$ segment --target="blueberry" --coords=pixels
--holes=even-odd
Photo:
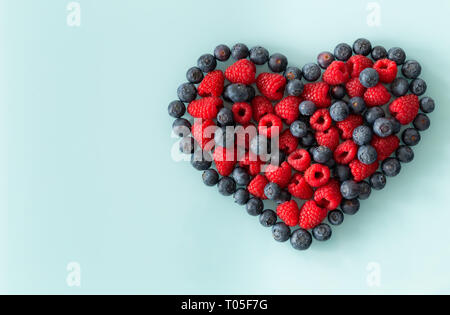
[[[427,115],[419,113],[415,118],[413,122],[414,127],[418,130],[421,131],[427,130],[430,126],[430,120]]]
[[[217,121],[220,126],[230,126],[234,125],[234,117],[232,112],[231,109],[224,107],[220,109],[217,115]]]
[[[356,114],[362,114],[366,108],[366,105],[363,98],[359,97],[354,97],[349,100],[349,107],[351,111],[352,112]]]
[[[187,78],[188,82],[196,84],[201,82],[203,80],[204,76],[204,75],[201,69],[197,67],[192,67],[187,71],[186,76],[186,80]]]
[[[377,85],[379,81],[379,75],[377,71],[375,69],[371,68],[367,68],[362,71],[361,72],[359,78],[360,82],[364,87],[369,88],[373,87]]]
[[[270,227],[274,225],[277,221],[277,217],[276,213],[272,210],[267,209],[266,211],[265,209],[259,217],[259,221],[262,226],[266,227]]]
[[[234,128],[232,127],[220,127],[215,130],[214,137],[214,141],[216,145],[227,148],[233,147],[235,143],[235,139]]]
[[[247,102],[251,102],[256,95],[256,91],[254,87],[252,86],[245,86],[247,87],[248,95]]]
[[[213,55],[209,54],[204,54],[198,59],[197,64],[198,68],[200,68],[203,72],[208,73],[212,71],[216,68],[217,64],[217,60],[216,59]]]
[[[360,193],[360,187],[358,183],[353,180],[346,180],[341,184],[340,189],[341,193],[343,198],[348,199],[353,199],[357,197]]]
[[[358,55],[362,55],[366,56],[370,54],[372,50],[372,46],[369,40],[362,38],[360,38],[355,41],[353,45],[353,49],[354,53]]]
[[[433,112],[435,108],[435,104],[434,100],[430,97],[423,97],[420,101],[420,109],[425,113],[429,113]]]
[[[348,215],[352,215],[356,214],[359,210],[360,206],[360,203],[358,199],[343,199],[341,203],[341,208],[344,213]]]
[[[418,144],[420,142],[421,138],[420,134],[416,129],[412,128],[408,128],[404,130],[402,134],[402,139],[404,143],[405,144],[409,146],[414,146]]]
[[[406,54],[405,54],[404,50],[398,47],[394,47],[394,48],[389,49],[388,54],[388,59],[392,60],[392,61],[396,62],[397,65],[401,65],[405,62],[406,58]]]
[[[234,194],[234,199],[236,204],[237,203],[239,205],[246,205],[250,197],[250,195],[247,189],[242,188],[238,188]]]
[[[310,132],[308,132],[305,136],[301,138],[301,142],[303,147],[309,147],[315,144],[316,139],[315,138],[314,134]]]
[[[258,198],[252,197],[254,198],[250,198],[246,205],[246,209],[249,215],[256,216],[261,214],[264,206],[262,200]]]
[[[332,235],[332,231],[330,226],[328,224],[322,223],[315,227],[312,231],[313,237],[318,241],[326,241],[330,239]]]
[[[286,162],[286,153],[283,151],[276,150],[278,151],[276,152],[271,152],[270,157],[270,164],[276,166],[280,166],[285,160]]]
[[[335,171],[335,175],[341,183],[342,182],[343,182],[350,179],[351,177],[351,172],[350,168],[346,165],[340,165],[340,164],[336,166]]]
[[[321,70],[319,66],[317,64],[313,63],[309,63],[305,65],[304,65],[302,69],[303,77],[308,81],[315,81],[319,78],[321,74]]]
[[[284,72],[284,76],[288,81],[298,79],[299,81],[302,77],[302,72],[299,68],[295,67],[287,67],[286,71]]]
[[[382,117],[377,119],[376,119],[373,125],[373,130],[376,135],[383,138],[387,137],[393,134],[393,126],[392,121],[386,118]]]
[[[304,229],[298,229],[292,233],[290,240],[291,245],[294,249],[304,251],[302,250],[306,250],[311,246],[312,242],[312,238],[311,233]]]
[[[325,163],[323,164],[325,165],[331,170],[337,165],[336,161],[332,158],[331,158]]]
[[[342,224],[344,220],[344,215],[341,210],[335,209],[337,210],[333,210],[328,213],[328,220],[331,225],[337,226]]]
[[[355,128],[353,132],[353,140],[357,145],[361,146],[367,144],[371,142],[373,136],[372,129],[367,126],[363,125]]]
[[[364,114],[365,121],[370,125],[373,125],[374,123],[378,118],[385,117],[385,113],[383,109],[382,108],[377,106],[378,107],[372,107],[367,110]]]
[[[371,187],[369,183],[365,181],[363,181],[359,183],[360,191],[359,196],[358,194],[358,199],[363,200],[365,200],[369,198],[371,193]]]
[[[222,44],[216,47],[214,51],[214,55],[216,59],[223,62],[228,60],[230,58],[231,52],[230,48],[226,45]]]
[[[296,120],[298,121],[295,121],[291,124],[290,129],[291,132],[294,137],[301,138],[305,136],[308,132],[308,125],[304,122],[300,120]]]
[[[370,145],[364,145],[359,147],[357,155],[358,155],[358,160],[364,164],[369,165],[377,161],[377,152],[375,148]]]
[[[212,159],[210,154],[201,150],[197,150],[194,154],[191,155],[191,165],[196,169],[200,171],[202,171],[206,170],[210,168],[212,164]]]
[[[410,91],[414,94],[418,96],[424,95],[427,89],[427,85],[426,83],[423,79],[417,78],[418,79],[414,79],[410,84]]]
[[[388,53],[387,52],[385,48],[381,46],[375,46],[372,50],[371,57],[376,61],[378,60],[387,58]]]
[[[396,133],[400,132],[401,128],[401,124],[397,119],[393,117],[388,117],[390,118],[386,118],[390,121],[392,125],[393,134],[398,134]]]
[[[272,234],[274,239],[279,242],[284,242],[288,240],[290,236],[291,232],[289,227],[284,223],[283,222],[279,222],[272,226]]]
[[[386,159],[382,162],[381,168],[384,175],[390,177],[394,177],[398,175],[400,173],[401,169],[401,165],[399,160],[395,158],[391,157]]]
[[[178,118],[173,122],[172,127],[172,129],[175,135],[182,137],[188,136],[190,133],[191,125],[189,121],[183,118]]]
[[[177,100],[171,102],[168,107],[168,111],[169,115],[175,118],[179,118],[181,117],[185,114],[186,108],[186,107],[182,101]]]
[[[237,43],[239,44],[235,44],[231,49],[231,54],[234,59],[237,60],[243,59],[248,57],[249,53],[249,49],[248,48],[245,44],[241,43]]]
[[[422,70],[421,66],[417,61],[413,60],[407,60],[403,65],[401,70],[403,75],[407,78],[411,79],[415,79],[416,78],[421,74],[421,70]]]
[[[250,59],[254,64],[258,65],[262,65],[269,61],[269,54],[268,50],[260,46],[256,46],[256,47],[251,48],[249,53],[250,57]]]
[[[290,193],[288,191],[284,190],[282,190],[279,197],[274,201],[278,204],[281,204],[285,202],[290,201],[292,197]]]
[[[317,58],[317,62],[322,69],[326,69],[335,59],[334,55],[330,52],[323,52],[319,54]]]
[[[228,177],[223,177],[219,180],[218,185],[218,189],[219,193],[225,196],[229,196],[234,194],[236,191],[236,184],[234,180],[232,178]]]
[[[414,158],[414,152],[410,147],[405,145],[401,145],[396,151],[396,156],[399,161],[403,163],[407,163],[411,162]]]
[[[376,172],[369,178],[369,182],[372,188],[376,190],[380,190],[384,188],[386,184],[386,179],[385,175],[380,172]]]
[[[288,81],[286,88],[287,94],[291,96],[297,96],[297,97],[301,95],[303,91],[304,87],[304,85],[302,81],[298,79],[296,79]]]
[[[233,178],[237,184],[238,185],[243,186],[247,186],[251,179],[250,175],[247,172],[244,168],[238,167],[233,170],[232,175]]]
[[[193,137],[187,136],[188,137],[184,137],[180,140],[179,145],[180,152],[187,154],[191,154],[194,153],[195,147],[195,142]]]
[[[316,111],[316,107],[315,105],[312,101],[306,100],[307,101],[302,101],[299,105],[299,110],[302,115],[307,116],[312,116],[315,112]]]
[[[333,98],[339,100],[344,98],[346,94],[346,92],[345,88],[341,85],[336,85],[331,88],[330,93],[332,97]]]
[[[193,101],[197,96],[197,91],[195,85],[191,83],[183,83],[178,87],[177,92],[178,97],[182,102],[189,103]]]
[[[234,103],[245,102],[248,100],[249,96],[249,90],[248,90],[246,85],[242,84],[230,84],[225,90],[225,94],[224,96],[229,99]]]
[[[352,55],[352,47],[349,45],[345,43],[341,43],[337,45],[334,51],[334,56],[335,56],[337,60],[343,61],[347,61]]]
[[[218,183],[219,179],[219,175],[216,170],[212,169],[207,169],[209,170],[205,170],[202,175],[202,179],[205,185],[210,186],[214,186]]]
[[[395,96],[398,97],[406,95],[409,89],[409,81],[404,78],[399,77],[395,79],[394,80],[390,86],[391,93]]]
[[[334,121],[339,122],[345,120],[348,116],[350,111],[348,105],[343,101],[336,101],[330,108],[330,115],[333,120]]]
[[[281,189],[276,183],[270,182],[265,186],[264,191],[264,193],[266,197],[270,200],[274,200],[278,199],[281,193]]]
[[[286,57],[284,55],[277,53],[276,53],[269,57],[269,68],[274,72],[279,73],[285,71],[287,67],[288,62]]]
[[[332,158],[333,154],[331,150],[328,147],[324,146],[318,146],[313,149],[313,153],[312,155],[313,159],[315,162],[323,164],[327,162]]]
[[[259,156],[264,156],[268,154],[270,145],[268,139],[262,135],[257,135],[251,140],[250,145],[250,150],[254,153]]]

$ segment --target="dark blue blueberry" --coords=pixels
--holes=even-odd
[[[353,132],[353,140],[357,145],[361,146],[367,144],[371,142],[373,136],[372,129],[367,126],[363,125],[355,128]]]
[[[314,238],[318,241],[326,241],[330,239],[332,235],[332,231],[330,226],[328,224],[322,223],[317,226],[312,230],[312,234]]]
[[[259,46],[257,46],[250,49],[250,51],[249,56],[250,54],[250,59],[254,64],[258,65],[262,65],[269,61],[269,54],[268,50],[263,47]]]
[[[235,44],[231,49],[231,54],[234,59],[237,60],[243,59],[248,57],[249,55],[249,51],[248,47],[245,44],[241,43],[237,43],[239,44]]]
[[[319,78],[321,74],[321,70],[319,66],[317,64],[313,63],[309,63],[305,65],[304,65],[302,69],[303,76],[305,80],[310,81],[315,81]]]
[[[316,139],[315,138],[314,134],[310,132],[308,132],[305,136],[301,138],[301,142],[303,147],[309,147],[315,144]]]
[[[334,121],[339,122],[345,120],[348,116],[350,112],[348,105],[343,101],[336,101],[330,108],[330,115],[333,120]]]
[[[435,108],[435,104],[434,100],[430,97],[423,97],[420,101],[420,109],[425,113],[429,113],[433,112]]]
[[[276,150],[278,151],[276,152],[271,152],[270,157],[270,164],[276,166],[280,166],[286,159],[286,153],[283,151]]]
[[[403,49],[402,49],[398,47],[394,47],[394,48],[389,49],[388,54],[388,59],[392,60],[392,61],[396,62],[397,65],[401,65],[405,62],[406,58],[406,54]]]
[[[300,120],[296,120],[298,121],[295,121],[291,124],[290,129],[291,132],[294,137],[301,138],[305,136],[308,132],[308,125],[304,122]]]
[[[413,60],[407,60],[403,65],[401,70],[403,75],[407,78],[411,79],[415,79],[416,78],[421,74],[421,70],[422,70],[421,66],[417,61]]]
[[[402,139],[404,143],[405,144],[409,146],[414,146],[418,144],[420,142],[421,138],[420,133],[414,128],[408,128],[404,130],[402,134]]]
[[[297,96],[297,97],[301,95],[303,91],[304,87],[304,85],[302,81],[298,79],[296,79],[288,81],[286,88],[287,94],[291,96]]]
[[[197,64],[198,68],[200,68],[203,72],[208,73],[214,70],[216,69],[217,63],[216,57],[210,54],[204,54],[198,59]]]
[[[284,72],[284,76],[288,81],[298,79],[299,81],[302,77],[302,72],[299,68],[295,67],[287,67],[286,71]]]
[[[231,109],[224,107],[220,109],[217,115],[217,121],[220,126],[230,126],[234,125],[234,117],[232,112]]]
[[[372,188],[376,190],[380,190],[384,188],[386,185],[386,179],[385,175],[380,172],[376,172],[369,178],[369,182]]]
[[[173,122],[172,127],[172,129],[175,135],[182,137],[188,136],[190,133],[191,125],[189,121],[183,118],[178,118]]]
[[[191,165],[196,169],[200,171],[202,171],[206,170],[210,168],[212,164],[212,158],[210,154],[201,150],[197,150],[194,154],[191,155]]]
[[[284,223],[283,222],[279,222],[275,224],[274,224],[272,228],[272,234],[274,239],[279,242],[284,242],[288,240],[290,238],[291,232],[290,228]]]
[[[352,55],[352,47],[349,45],[345,43],[341,43],[337,45],[334,51],[334,56],[335,56],[337,60],[343,61],[347,61]]]
[[[330,52],[323,52],[319,54],[317,58],[317,62],[322,69],[326,69],[335,59],[334,55]]]
[[[270,200],[274,200],[278,199],[281,193],[281,188],[276,183],[270,182],[265,186],[264,191],[264,193],[266,197]]]
[[[383,109],[382,108],[377,106],[378,107],[372,107],[367,110],[364,114],[365,121],[370,125],[373,125],[374,123],[378,118],[385,117],[385,113]]]
[[[385,176],[391,177],[395,177],[396,176],[400,173],[401,169],[401,165],[399,160],[395,158],[391,157],[384,160],[381,165],[381,168]]]
[[[378,60],[387,58],[388,53],[387,52],[385,48],[381,46],[375,46],[372,50],[371,57],[376,61]]]
[[[218,185],[218,189],[219,193],[225,196],[229,196],[233,195],[236,191],[236,184],[234,180],[232,178],[228,177],[223,177],[219,180]]]
[[[278,204],[281,204],[285,202],[290,201],[292,197],[291,194],[287,191],[286,190],[282,190],[278,199],[274,201]]]
[[[249,96],[249,91],[246,85],[242,84],[230,84],[225,90],[225,97],[229,99],[234,103],[245,102],[247,101],[250,95]]]
[[[363,181],[359,183],[360,188],[360,192],[358,196],[358,199],[363,200],[365,200],[369,198],[371,193],[371,187],[369,183],[365,181]]]
[[[250,195],[247,189],[242,188],[238,188],[240,189],[237,189],[233,196],[235,201],[238,205],[246,205],[249,200],[250,196]]]
[[[201,69],[197,67],[192,67],[187,71],[186,76],[188,82],[196,84],[201,82],[203,80],[204,76],[204,75]]]
[[[182,102],[189,103],[193,101],[197,96],[197,90],[194,84],[190,83],[183,83],[178,87],[177,92],[178,97]]]
[[[168,111],[169,115],[175,118],[179,118],[181,117],[185,114],[186,108],[186,107],[182,101],[177,100],[171,102],[168,107]]]
[[[307,100],[306,101],[302,101],[299,105],[299,110],[302,115],[307,116],[311,116],[315,113],[316,109],[316,105],[311,101]]]
[[[376,119],[373,125],[373,130],[376,135],[384,138],[389,136],[393,134],[393,125],[391,121],[387,118],[381,117],[383,118],[380,118]]]
[[[214,55],[216,59],[223,62],[228,60],[230,58],[231,52],[230,48],[226,45],[222,44],[216,47],[214,51]]]
[[[427,89],[427,85],[426,83],[423,79],[417,78],[410,83],[410,91],[414,94],[418,96],[424,95]]]
[[[214,134],[214,138],[215,144],[220,145],[218,146],[229,148],[234,146],[235,142],[235,137],[234,128],[232,127],[219,127],[221,128],[217,128]]]
[[[360,82],[364,87],[369,88],[373,87],[377,85],[379,81],[379,75],[377,71],[375,69],[371,68],[367,68],[362,71],[361,72],[359,78]]]
[[[271,56],[270,55],[269,64],[269,68],[274,72],[278,73],[283,72],[286,70],[288,62],[286,57],[284,55],[277,53],[276,53]]]
[[[238,167],[233,170],[232,175],[233,178],[237,184],[238,185],[243,186],[247,186],[251,179],[250,175],[247,172],[244,168]]]
[[[335,169],[335,175],[341,183],[342,182],[343,182],[350,179],[351,177],[351,172],[350,168],[346,165],[342,165],[338,164]]]
[[[395,79],[394,80],[390,86],[391,93],[395,96],[398,97],[406,95],[409,89],[409,81],[404,78],[399,77]]]
[[[403,163],[407,163],[411,162],[414,158],[414,152],[410,147],[405,145],[401,145],[396,151],[396,156],[399,161]]]
[[[349,107],[351,111],[352,112],[356,114],[362,114],[366,108],[366,105],[363,98],[361,97],[354,97],[349,100]]]
[[[370,54],[372,50],[372,46],[369,40],[362,38],[360,38],[355,41],[353,45],[353,49],[354,53],[358,55],[362,55],[366,56]]]
[[[212,169],[207,169],[209,170],[205,170],[202,175],[202,179],[205,185],[210,186],[214,186],[218,183],[219,179],[219,175],[216,170]]]
[[[298,229],[292,233],[290,240],[291,245],[294,249],[303,251],[308,249],[311,246],[312,242],[312,238],[311,233],[304,229]]]
[[[344,220],[344,215],[341,210],[335,209],[337,210],[333,210],[328,213],[328,220],[331,225],[337,226],[342,224]]]
[[[359,147],[357,155],[358,156],[358,160],[364,164],[369,165],[373,163],[377,160],[377,152],[375,148],[370,145],[364,145]]]
[[[346,180],[341,184],[340,189],[343,198],[348,199],[352,199],[357,198],[360,193],[360,187],[358,183],[353,180]]]
[[[413,122],[414,127],[418,130],[421,131],[427,130],[430,126],[430,120],[427,115],[419,113],[415,118]]]
[[[248,95],[247,102],[251,102],[256,95],[256,91],[254,87],[250,85],[248,86],[247,87]]]
[[[185,137],[184,137],[180,140],[179,145],[180,152],[184,153],[185,154],[190,154],[194,153],[195,147],[195,142],[193,137],[189,136]]]
[[[359,211],[360,207],[360,203],[358,199],[343,199],[341,203],[341,208],[344,213],[348,215],[353,215],[357,213]]]
[[[330,170],[334,169],[334,168],[337,164],[335,160],[332,158],[330,158],[325,164]]]
[[[336,85],[331,88],[330,91],[332,98],[339,100],[344,98],[346,94],[346,89],[341,85]]]
[[[391,123],[392,124],[393,134],[398,134],[396,133],[400,132],[401,128],[401,124],[400,123],[397,119],[393,117],[388,117],[390,118],[387,118]]]
[[[262,213],[259,217],[259,221],[262,226],[266,227],[270,227],[274,225],[277,221],[277,217],[276,213],[273,210],[267,209],[262,212]]]
[[[331,150],[328,147],[324,146],[320,146],[313,148],[313,152],[312,156],[314,161],[322,164],[326,163],[332,158],[333,154]]]
[[[252,197],[254,198],[250,198],[246,205],[246,209],[249,215],[256,216],[261,214],[264,206],[262,200],[258,198]]]

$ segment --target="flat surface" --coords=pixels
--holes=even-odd
[[[155,293],[264,294],[298,293],[450,293],[449,211],[450,141],[448,124],[449,108],[450,62],[448,56],[450,40],[445,31],[450,28],[449,1],[378,1],[370,5],[365,1],[301,1],[208,1],[80,0],[81,27],[69,27],[66,22],[68,1],[5,0],[0,2],[0,293]],[[429,84],[428,94],[436,100],[437,110],[431,115],[432,129],[423,133],[422,142],[415,150],[416,158],[397,178],[389,180],[387,188],[363,202],[361,211],[338,228],[328,243],[316,244],[306,253],[293,251],[288,244],[276,244],[270,233],[231,200],[204,186],[198,173],[187,162],[174,162],[170,154],[176,140],[170,137],[171,121],[167,114],[167,104],[176,97],[176,87],[184,81],[184,73],[204,52],[211,52],[217,44],[243,42],[250,46],[263,45],[273,52],[282,52],[288,56],[291,65],[301,66],[314,60],[320,51],[332,50],[338,42],[352,42],[359,37],[367,37],[376,45],[404,47],[410,59],[421,61],[424,78]],[[72,262],[81,269],[81,287],[69,286],[67,266]],[[380,25],[373,25],[374,11],[380,10]]]

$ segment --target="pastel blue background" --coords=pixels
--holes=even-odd
[[[197,1],[81,0],[81,27],[69,27],[66,23],[68,1],[2,0],[0,9],[0,293],[135,293],[186,294],[429,293],[450,293],[449,208],[450,146],[449,121],[450,40],[446,33],[450,26],[448,1],[381,1],[381,26],[369,27],[366,22],[368,1],[263,1],[259,0]],[[432,128],[423,134],[423,142],[415,149],[416,158],[397,178],[390,180],[385,191],[374,193],[370,201],[364,201],[359,215],[347,218],[328,243],[314,245],[307,253],[293,251],[288,244],[276,244],[270,233],[231,200],[204,186],[198,173],[188,163],[172,161],[170,152],[176,140],[170,137],[171,120],[167,114],[167,105],[176,95],[176,87],[184,81],[185,70],[194,64],[200,54],[211,51],[217,44],[243,42],[249,45],[265,45],[270,51],[286,53],[293,66],[313,61],[320,51],[332,49],[340,41],[352,42],[360,36],[387,47],[401,46],[424,66],[422,76],[429,84],[428,95],[435,97],[438,108],[431,116]],[[70,261],[81,264],[81,287],[68,287],[66,266]],[[366,266],[371,262],[379,263],[381,268],[381,287],[368,287]]]

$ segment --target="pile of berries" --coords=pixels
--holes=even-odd
[[[191,156],[191,163],[195,169],[203,171],[202,177],[206,186],[216,186],[222,195],[233,196],[236,203],[244,206],[250,215],[257,216],[264,227],[271,227],[274,239],[280,242],[290,241],[293,248],[300,250],[309,249],[313,239],[323,241],[330,239],[332,232],[330,225],[341,225],[345,215],[354,215],[360,208],[360,201],[369,198],[371,191],[385,188],[387,178],[399,175],[402,163],[410,163],[414,157],[413,147],[419,143],[422,132],[429,128],[430,122],[427,114],[433,112],[435,105],[433,99],[424,95],[427,88],[426,82],[420,78],[421,66],[416,60],[406,60],[406,53],[398,47],[387,50],[381,46],[373,47],[367,39],[357,39],[352,46],[343,43],[336,46],[333,53],[324,51],[318,55],[317,63],[309,63],[300,68],[289,66],[287,58],[279,53],[270,55],[267,49],[259,46],[249,49],[245,44],[236,44],[231,49],[225,45],[216,46],[213,54],[201,55],[196,65],[187,71],[187,81],[178,88],[178,100],[171,102],[168,108],[169,115],[175,118],[173,132],[180,137],[180,151]],[[275,210],[265,208],[264,200],[274,201]],[[223,71],[218,68],[218,61],[226,63]],[[189,120],[183,117],[186,112],[191,116]]]

